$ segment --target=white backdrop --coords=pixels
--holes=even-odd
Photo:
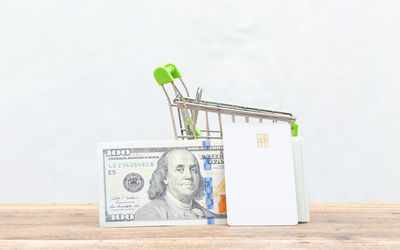
[[[400,1],[316,1],[169,1],[0,1],[0,154],[1,158],[0,189],[0,202],[77,201],[98,201],[98,167],[96,163],[96,143],[107,141],[158,139],[174,139],[165,96],[151,75],[154,68],[171,61],[178,66],[192,94],[198,86],[203,86],[205,99],[292,112],[298,117],[300,132],[304,137],[311,200],[400,200],[400,170],[399,95],[400,27]]]

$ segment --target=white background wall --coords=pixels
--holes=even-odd
[[[301,133],[305,138],[310,200],[400,200],[400,140],[399,123],[400,1],[343,1],[187,1],[0,1],[0,202],[77,201],[98,201],[98,167],[96,163],[96,142],[153,139],[173,139],[173,133],[165,97],[153,78],[152,70],[170,61],[178,66],[193,94],[199,85],[204,89],[204,99],[289,111],[297,115]]]

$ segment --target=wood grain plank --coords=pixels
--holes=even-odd
[[[130,249],[218,249],[305,249],[399,249],[399,245],[397,241],[386,241],[382,242],[366,241],[361,242],[355,241],[340,242],[332,240],[324,240],[320,241],[310,240],[270,240],[260,239],[252,240],[222,239],[210,242],[210,239],[183,239],[178,241],[170,239],[161,239],[148,240],[141,239],[137,240],[80,240],[76,241],[60,240],[53,240],[49,241],[39,240],[0,241],[0,247],[8,249],[32,249],[36,248],[45,249]]]
[[[176,248],[203,248],[207,247],[236,249],[268,247],[279,249],[296,247],[301,248],[336,248],[340,246],[346,248],[354,247],[359,248],[387,248],[400,249],[400,202],[310,202],[311,223],[302,223],[296,226],[280,226],[232,227],[224,225],[208,226],[175,226],[153,227],[109,228],[99,228],[98,211],[98,205],[94,203],[48,203],[22,204],[16,203],[0,204],[0,247],[9,248],[107,248],[122,247],[155,248],[165,246]]]

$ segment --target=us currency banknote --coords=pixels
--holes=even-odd
[[[100,226],[107,227],[165,225],[212,224],[226,224],[226,205],[223,148],[222,140],[175,140],[173,141],[147,141],[123,143],[103,143],[98,145],[98,157],[100,168]]]

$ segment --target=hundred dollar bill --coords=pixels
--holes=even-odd
[[[165,225],[214,224],[226,224],[226,207],[225,182],[222,140],[175,140],[173,141],[147,141],[112,143],[103,143],[98,145],[98,154],[100,169],[100,226],[107,227]]]

